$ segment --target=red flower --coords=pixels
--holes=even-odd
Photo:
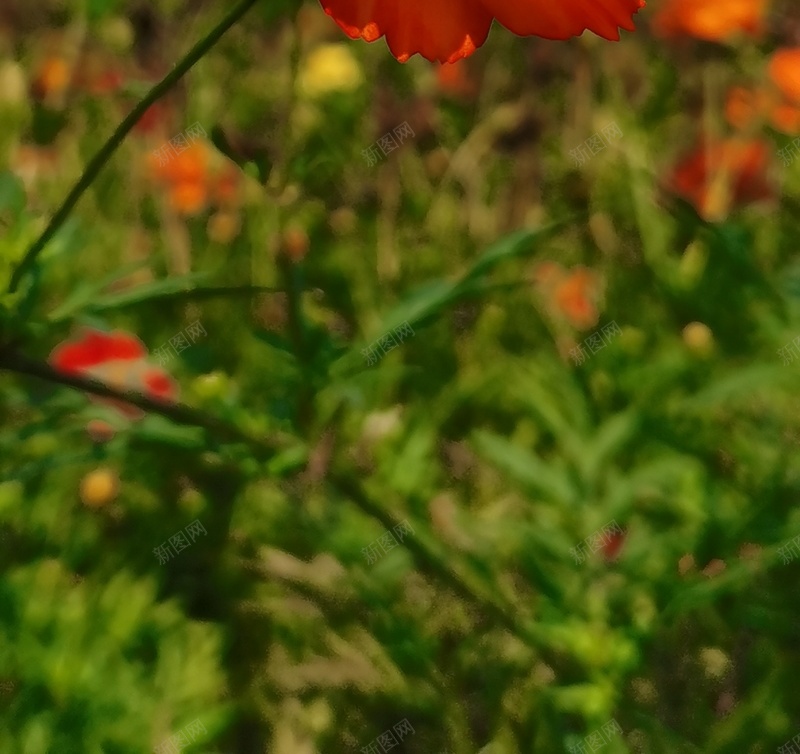
[[[602,547],[603,554],[606,561],[612,561],[616,559],[625,541],[626,536],[626,532],[612,532],[606,542]]]
[[[770,148],[765,142],[754,140],[742,140],[729,139],[711,143],[701,143],[675,167],[669,181],[671,190],[682,196],[694,206],[702,217],[709,221],[719,221],[727,215],[730,209],[750,203],[773,198],[774,192],[767,178]]]
[[[152,399],[174,402],[178,395],[178,386],[165,371],[148,363],[146,347],[135,336],[119,331],[109,333],[88,329],[76,340],[63,342],[52,351],[48,360],[55,369],[65,374],[82,376],[99,380],[114,388],[139,392]],[[90,396],[92,400],[112,406],[126,417],[133,420],[142,418],[145,412],[127,402]]]
[[[563,40],[581,34],[587,29],[609,40],[619,40],[619,27],[634,31],[632,16],[645,5],[644,0],[559,0],[555,2],[544,0],[407,0],[390,2],[370,0],[320,0],[323,8],[351,38],[361,38],[370,43],[385,35],[391,53],[401,62],[406,62],[411,55],[419,54],[428,60],[450,63],[470,55],[486,41],[493,18],[517,35]]]

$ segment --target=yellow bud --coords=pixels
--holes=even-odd
[[[89,508],[101,508],[116,498],[119,490],[119,476],[109,468],[99,468],[86,475],[81,482],[80,489],[80,496],[83,503]]]
[[[690,322],[683,330],[682,334],[684,342],[688,348],[693,354],[704,357],[709,355],[713,352],[714,346],[714,340],[712,332],[705,324],[698,322]]]

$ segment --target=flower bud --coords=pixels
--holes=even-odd
[[[721,649],[714,647],[700,649],[699,657],[700,663],[703,667],[706,677],[712,679],[719,679],[725,676],[731,667],[731,660]]]
[[[291,262],[296,264],[302,261],[305,257],[309,249],[310,245],[309,237],[304,229],[295,226],[287,228],[282,235],[281,244],[281,251]]]
[[[713,351],[714,347],[714,340],[712,332],[705,324],[698,322],[690,322],[683,330],[682,334],[684,342],[690,351],[697,356],[705,357],[710,355]]]
[[[86,475],[81,482],[80,489],[80,496],[83,503],[90,508],[101,508],[116,498],[119,490],[119,478],[115,472],[107,468],[99,468]]]

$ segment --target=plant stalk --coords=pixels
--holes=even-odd
[[[38,256],[66,220],[74,207],[130,131],[151,105],[159,99],[180,80],[183,76],[258,0],[241,0],[234,7],[212,31],[195,45],[173,69],[170,73],[154,86],[121,123],[112,135],[89,162],[81,176],[52,218],[42,233],[30,247],[21,261],[12,274],[8,289],[9,293],[15,292],[24,276],[32,266]]]

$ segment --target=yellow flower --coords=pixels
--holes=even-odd
[[[357,61],[348,47],[342,44],[335,43],[321,45],[312,51],[307,57],[298,76],[298,86],[301,93],[309,99],[318,99],[330,93],[352,91],[358,88],[364,81],[363,73]]]

